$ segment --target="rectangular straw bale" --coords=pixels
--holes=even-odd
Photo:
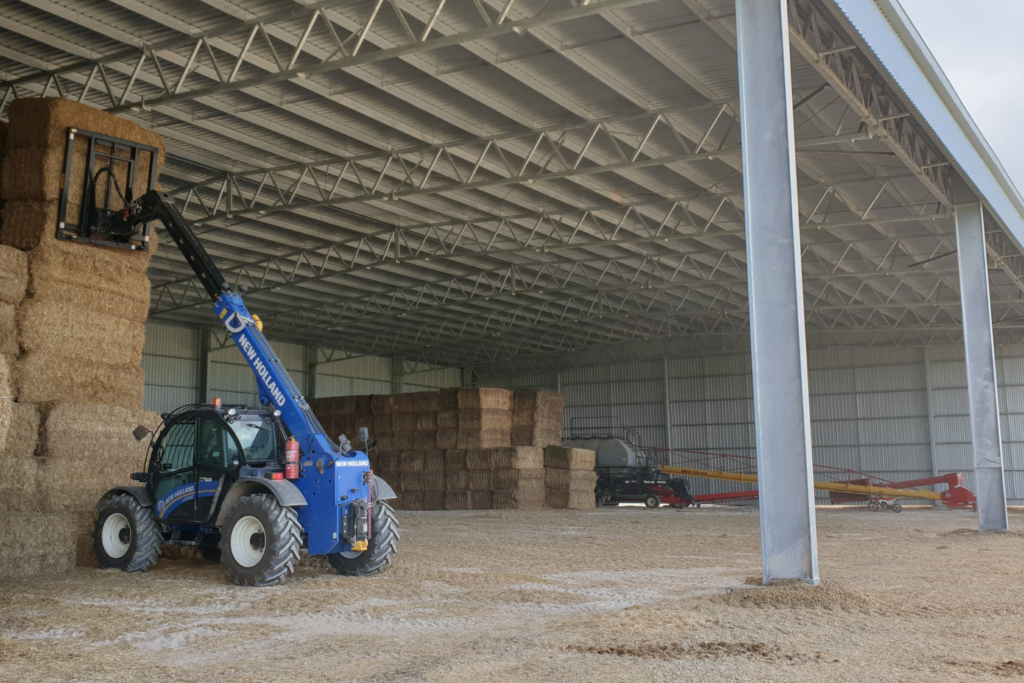
[[[460,448],[458,445],[459,429],[445,429],[439,428],[436,434],[435,439],[436,447],[444,450]]]
[[[64,512],[85,511],[93,509],[100,497],[112,488],[121,485],[134,485],[130,478],[131,472],[141,470],[133,462],[100,460],[89,464],[87,467],[77,466],[63,459],[41,458],[43,463],[39,473],[39,496],[41,509],[45,512]]]
[[[532,426],[518,427],[513,425],[511,432],[512,446],[535,446],[543,448],[552,445],[562,445],[562,423],[551,420],[542,419],[535,422]]]
[[[511,407],[511,390],[492,388],[464,388],[458,390],[458,409],[463,410],[481,410],[492,409],[510,411]]]
[[[15,368],[6,355],[0,354],[0,451],[5,447],[13,416],[13,408],[15,388],[14,374]]]
[[[436,447],[436,434],[433,432],[398,432],[396,435],[400,444],[402,444],[403,449],[422,449],[420,450],[433,449]]]
[[[470,492],[465,490],[449,490],[444,493],[444,510],[467,510],[471,509]]]
[[[561,423],[564,410],[564,398],[560,393],[548,390],[515,390],[513,397],[513,426],[523,427],[530,426],[538,420],[555,420]]]
[[[0,475],[0,512],[17,511],[40,511],[39,485],[42,459],[34,456],[30,456],[26,458],[6,458],[2,460],[2,475]]]
[[[459,429],[463,431],[477,430],[486,431],[509,431],[511,427],[511,413],[506,410],[489,409],[479,410],[459,410]]]
[[[95,509],[71,514],[74,519],[76,530],[76,566],[81,567],[100,568],[95,554],[93,534],[98,513]],[[188,550],[197,550],[192,547]]]
[[[540,488],[544,488],[545,476],[545,470],[542,468],[534,468],[532,469],[497,469],[492,471],[492,480],[494,489],[515,489],[525,482],[539,482]]]
[[[403,474],[408,473],[418,473],[423,471],[423,451],[419,450],[407,450],[402,452],[401,457],[401,471]]]
[[[456,444],[457,448],[472,449],[506,447],[511,446],[510,434],[509,430],[489,431],[466,431],[460,429],[457,433],[457,440]]]
[[[0,579],[43,576],[69,572],[74,568],[76,557],[76,538],[79,525],[77,516],[66,514],[41,514],[37,512],[0,512]]]
[[[403,472],[400,479],[401,485],[401,489],[403,493],[424,491],[422,476],[421,472]]]
[[[438,428],[437,416],[437,412],[421,412],[417,414],[415,430],[421,432],[436,432]]]
[[[545,501],[544,490],[542,486],[538,493],[534,491],[507,490],[497,489],[493,492],[492,505],[492,509],[507,509],[530,510],[543,509]]]
[[[393,396],[393,407],[394,413],[398,415],[417,412],[418,408],[417,403],[417,395],[413,393],[401,393]]]
[[[544,465],[544,455],[542,449],[533,447],[508,447],[490,449],[491,467],[495,469],[542,469]]]
[[[488,510],[493,508],[493,492],[488,490],[489,491],[472,491],[470,494],[470,509],[477,510]]]
[[[402,450],[397,445],[398,441],[395,436],[389,433],[375,433],[374,437],[377,442],[377,449],[383,452],[394,452]]]
[[[35,274],[40,263],[53,268],[50,272],[65,272],[77,282],[92,282],[94,286],[121,284],[121,279],[128,275],[145,275],[151,258],[158,248],[158,231],[151,232],[149,251],[133,251],[111,247],[87,245],[55,239],[56,211],[56,202],[41,203],[47,206],[40,207],[33,202],[8,202],[4,207],[4,233],[14,225],[28,224],[38,226],[41,220],[53,220],[53,231],[47,228],[42,237],[29,246],[11,245],[32,250],[28,255],[30,273]],[[45,217],[40,218],[40,211],[46,213]],[[4,244],[9,243],[4,236]]]
[[[163,144],[159,135],[136,124],[88,105],[63,98],[52,97],[48,98],[19,98],[12,103],[8,113],[9,124],[7,141],[8,149],[23,148],[48,148],[59,147],[63,154],[67,135],[67,128],[71,127],[138,142],[163,150]]]
[[[71,303],[31,298],[24,301],[18,309],[17,315],[20,343],[25,352],[47,355],[56,361],[60,358],[73,359],[84,362],[98,361],[118,365],[140,363],[145,339],[145,325],[141,322],[132,322],[116,317],[80,309]]]
[[[569,490],[586,490],[593,491],[596,486],[597,476],[594,471],[546,468],[544,476],[545,485],[550,488]]]
[[[15,356],[20,353],[19,336],[16,321],[16,307],[10,304],[0,303],[0,355],[7,356]]]
[[[422,497],[422,510],[427,511],[436,511],[445,509],[445,500],[446,492],[437,490],[428,490],[423,492]]]
[[[437,426],[440,429],[458,429],[459,425],[459,409],[445,409],[438,411],[436,418]]]
[[[445,488],[449,491],[469,491],[469,470],[450,470],[445,472]]]
[[[0,246],[0,303],[16,305],[24,298],[28,284],[28,261],[27,254],[21,250],[6,246]]]
[[[377,460],[379,470],[374,470],[384,478],[401,473],[401,452],[389,452],[375,451],[375,456]]]
[[[422,490],[427,491],[438,491],[443,492],[446,488],[446,474],[442,471],[425,471],[421,474]]]
[[[44,263],[34,263],[32,269],[32,284],[29,291],[33,303],[55,303],[71,307],[78,311],[80,318],[91,322],[94,315],[103,316],[140,323],[146,321],[150,305],[150,280],[143,274],[129,273],[122,275],[117,281],[103,282],[104,286],[93,286],[95,281],[82,277],[71,271],[65,271],[57,277],[51,277],[54,267]],[[105,286],[112,283],[118,285],[116,289]]]
[[[423,471],[428,472],[444,472],[446,459],[445,451],[441,450],[426,450],[423,455],[424,458]]]
[[[382,415],[391,415],[395,414],[395,399],[394,395],[373,395],[371,398],[371,411],[375,416]]]
[[[460,389],[456,388],[446,388],[440,390],[437,392],[438,410],[457,410],[459,406],[458,403],[458,396]]]
[[[458,449],[448,449],[444,451],[445,463],[445,467],[446,471],[450,471],[463,470],[467,468],[466,457],[466,451]]]
[[[399,413],[391,418],[394,431],[399,432],[411,432],[417,430],[418,417],[418,413]]]
[[[0,196],[6,201],[28,200],[45,201],[58,200],[61,196],[65,160],[64,145],[58,150],[48,150],[44,151],[39,148],[15,148],[8,150],[3,162],[5,172],[0,185]],[[78,144],[75,149],[80,148],[86,153],[86,145]]]
[[[412,492],[403,492],[398,499],[401,500],[402,510],[411,511],[423,510],[423,491],[414,491]]]
[[[547,468],[593,470],[596,463],[596,451],[558,446],[553,445],[544,448],[544,466]]]
[[[11,413],[6,441],[0,449],[0,473],[6,463],[16,460],[25,460],[35,458],[38,444],[40,423],[40,412],[38,406],[27,403],[17,403],[9,400],[5,402],[11,407]],[[0,483],[6,477],[0,474]]]
[[[596,507],[595,495],[593,491],[572,491],[547,488],[545,494],[545,506],[550,508],[561,509],[592,509]]]
[[[142,471],[149,440],[136,441],[131,432],[140,424],[150,429],[156,429],[161,422],[160,413],[139,409],[131,409],[110,405],[64,403],[51,405],[42,423],[40,453],[53,461],[58,461],[71,470],[87,470],[95,463],[113,463],[127,471],[126,477],[133,471]]]
[[[468,449],[466,452],[466,468],[470,470],[492,470],[491,453],[490,449]]]
[[[492,490],[492,471],[470,470],[467,477],[469,490],[474,491],[487,491]]]
[[[391,414],[386,414],[378,413],[375,411],[373,415],[373,420],[372,427],[375,433],[379,435],[391,433],[397,431],[394,426],[394,416]]]
[[[19,358],[16,369],[18,380],[18,396],[20,401],[36,403],[58,402],[110,404],[130,408],[141,408],[144,394],[144,372],[136,365],[112,365],[98,362],[84,363],[59,363],[50,355],[28,353]]]

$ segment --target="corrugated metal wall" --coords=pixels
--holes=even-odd
[[[871,347],[810,350],[808,354],[814,460],[818,464],[866,472],[896,481],[962,471],[969,489],[974,486],[963,347],[937,347]],[[749,355],[738,354],[624,363],[565,371],[485,380],[483,384],[513,388],[561,388],[566,398],[565,427],[582,426],[597,418],[614,417],[619,427],[633,429],[645,445],[754,456],[753,405]],[[1001,346],[997,350],[1008,500],[1013,504],[1024,504],[1024,346]],[[696,493],[743,490],[747,485],[694,479]],[[669,434],[666,440],[665,373],[667,367]]]
[[[147,322],[147,334],[142,363],[146,376],[145,408],[157,411],[169,411],[179,406],[218,396],[226,403],[258,405],[257,387],[254,375],[230,339],[225,340],[229,345],[211,349],[209,353],[208,395],[200,398],[201,356],[201,335],[209,334],[204,331]],[[316,397],[392,393],[394,386],[393,364],[391,358],[366,357],[317,364]],[[406,374],[400,376],[401,391],[409,392],[461,386],[462,374],[461,369],[441,368],[422,365],[406,369]],[[307,393],[308,350],[302,345],[274,342],[272,346],[301,390]]]

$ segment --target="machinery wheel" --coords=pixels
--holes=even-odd
[[[294,509],[281,506],[273,495],[266,494],[255,494],[240,498],[229,510],[221,534],[220,548],[221,560],[226,566],[229,574],[236,585],[257,586],[268,586],[282,581],[287,573],[292,572],[298,559],[301,545],[301,529]]]
[[[890,504],[890,508],[894,513],[898,513],[902,512],[903,508],[901,504],[897,503]]]
[[[877,511],[880,509],[879,503],[875,501],[870,501],[867,505],[867,509],[872,512]]]
[[[372,511],[372,528],[367,550],[357,552],[353,551],[329,554],[325,557],[338,574],[349,576],[371,576],[384,570],[392,563],[392,558],[397,551],[397,542],[400,538],[398,531],[398,523],[393,510],[389,504],[382,500],[375,502]]]
[[[656,508],[660,507],[661,502],[658,496],[651,494],[645,499],[645,503],[646,507],[651,508]]]
[[[121,494],[102,501],[94,528],[94,551],[99,564],[104,568],[116,568],[125,571],[146,571],[157,562],[163,540],[162,530],[149,509],[144,507],[131,495]]]

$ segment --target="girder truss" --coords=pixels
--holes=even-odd
[[[730,16],[709,11],[703,0],[680,0],[671,20],[643,26],[643,15],[664,5],[653,0],[448,0],[321,1],[260,14],[222,0],[204,0],[223,17],[198,31],[168,3],[115,0],[117,5],[160,28],[161,39],[147,42],[138,31],[102,20],[83,5],[28,0],[36,8],[116,40],[125,47],[97,54],[55,20],[51,28],[12,15],[0,17],[0,29],[68,55],[57,64],[19,44],[0,55],[23,66],[0,81],[0,117],[15,97],[50,95],[74,98],[144,122],[160,121],[172,155],[163,182],[198,228],[230,282],[250,288],[247,299],[278,338],[316,342],[342,356],[383,355],[446,365],[487,365],[604,347],[618,349],[743,333],[748,319],[736,89],[695,56],[659,37],[661,32],[703,26],[733,69],[735,38]],[[818,0],[790,1],[791,44],[814,73],[796,85],[806,315],[812,338],[901,343],[952,334],[960,318],[950,207],[951,168],[898,97]],[[194,309],[208,301],[183,262],[165,251],[154,258],[152,316],[168,321],[202,322]],[[994,320],[1009,334],[1023,317],[1024,265],[1016,248],[999,229],[988,235],[994,278]],[[560,91],[531,59],[554,54],[562,68],[616,98],[617,106],[602,111]],[[687,96],[665,105],[641,77],[626,77],[620,57],[594,54],[590,39],[610,54],[624,43],[668,80],[656,86],[687,90]],[[501,77],[526,96],[561,109],[555,122],[467,80],[476,68]],[[306,139],[302,125],[335,131],[342,120],[330,112],[372,119],[376,125],[344,130],[347,142]],[[351,97],[340,76],[401,102],[402,114]],[[414,95],[407,85],[435,81],[467,106],[488,112],[465,114],[454,103]],[[221,121],[235,122],[262,137],[255,141]]]

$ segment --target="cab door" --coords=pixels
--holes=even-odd
[[[216,511],[219,499],[237,477],[241,459],[241,450],[234,434],[223,422],[210,418],[203,418],[198,421],[198,445],[196,459],[196,465],[198,489],[195,505],[195,520],[199,525],[208,522]]]
[[[155,510],[160,520],[167,523],[191,523],[195,517],[196,470],[195,461],[197,438],[197,420],[189,418],[175,423],[166,429],[155,449],[150,471],[154,489]]]

